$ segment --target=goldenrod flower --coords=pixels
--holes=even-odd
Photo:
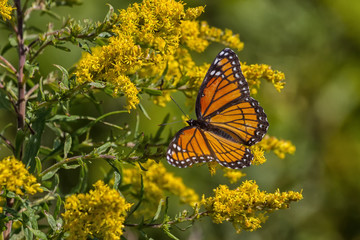
[[[265,222],[267,217],[266,214],[273,211],[281,209],[289,208],[289,204],[294,201],[298,201],[303,198],[301,193],[291,191],[287,192],[281,192],[277,190],[273,193],[267,193],[264,191],[260,191],[255,181],[245,181],[236,190],[231,190],[225,185],[221,185],[214,190],[215,196],[207,198],[203,196],[201,203],[205,208],[209,215],[215,223],[221,223],[225,221],[232,222],[238,233],[242,230],[252,231],[261,227],[261,223]]]
[[[257,144],[251,147],[251,152],[253,153],[254,157],[252,161],[252,164],[255,165],[260,165],[264,163],[265,161],[266,163],[266,159],[264,155],[264,150],[259,146],[261,145]]]
[[[5,20],[10,20],[11,18],[11,12],[12,12],[14,8],[8,5],[8,1],[6,0],[0,0],[0,14],[5,22]]]
[[[10,157],[6,157],[0,161],[0,191],[4,190],[11,191],[19,195],[30,194],[32,195],[38,192],[42,192],[44,191],[40,188],[40,184],[36,182],[36,177],[30,174],[23,163],[12,156],[8,156]]]
[[[119,239],[123,233],[124,221],[128,211],[132,204],[126,202],[126,200],[121,196],[119,192],[104,184],[104,182],[100,180],[94,184],[94,190],[90,190],[90,192],[86,194],[77,194],[67,197],[65,201],[65,211],[62,215],[64,219],[64,230],[70,233],[70,239],[88,239],[86,237],[104,239]]]
[[[257,90],[260,86],[260,79],[262,78],[272,83],[276,89],[276,90],[280,92],[284,87],[285,83],[284,81],[285,77],[284,73],[281,72],[276,70],[272,70],[270,66],[265,64],[258,64],[246,65],[246,63],[241,63],[241,67],[244,75],[248,82],[252,93],[255,94],[257,93]]]
[[[223,168],[224,174],[223,176],[226,177],[229,181],[229,182],[233,184],[234,183],[238,182],[242,177],[246,176],[246,174],[237,169]]]
[[[144,199],[142,204],[143,206],[137,214],[145,215],[146,217],[150,217],[154,215],[160,200],[163,199],[170,193],[180,197],[180,201],[189,205],[193,206],[199,201],[199,197],[192,188],[187,188],[180,177],[175,177],[173,173],[168,172],[162,163],[156,163],[151,160],[147,160],[149,161],[142,166],[148,171],[143,171],[138,167],[128,168],[123,170],[123,184],[131,184],[131,188],[128,190],[135,194],[140,192],[141,179],[140,174],[144,175],[143,176],[144,192],[143,200]]]
[[[291,142],[291,141],[277,139],[276,137],[269,137],[267,134],[263,139],[263,140],[256,145],[260,146],[263,149],[269,151],[273,151],[279,158],[283,159],[285,158],[285,154],[292,154],[295,152],[296,148]]]

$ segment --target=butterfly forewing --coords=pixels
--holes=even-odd
[[[184,128],[180,130],[174,138],[169,145],[167,153],[167,161],[172,165],[178,167],[186,167],[190,166],[195,163],[204,162],[208,162],[214,160],[214,158],[208,146],[207,140],[204,137],[202,130],[196,127],[189,126]]]
[[[220,52],[215,59],[208,71],[200,88],[196,103],[196,114],[199,119],[205,118],[214,113],[219,109],[229,103],[237,99],[249,96],[249,87],[241,71],[239,60],[236,54],[232,50],[227,48]]]

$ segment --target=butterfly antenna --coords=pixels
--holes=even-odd
[[[182,109],[174,99],[170,96],[170,97],[177,106],[188,119],[191,119],[189,117]]]

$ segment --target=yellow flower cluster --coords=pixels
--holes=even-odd
[[[205,208],[209,215],[215,223],[221,223],[225,221],[231,222],[238,233],[242,230],[253,231],[261,227],[261,223],[265,222],[267,217],[266,214],[273,211],[281,209],[289,208],[289,204],[292,202],[301,200],[303,198],[301,193],[292,191],[286,192],[281,192],[277,190],[273,193],[267,193],[264,191],[260,191],[258,186],[255,181],[245,181],[236,190],[231,190],[225,185],[220,185],[218,188],[214,189],[215,196],[207,198],[203,196],[201,203]]]
[[[77,67],[76,75],[78,83],[90,82],[96,80],[104,80],[114,87],[114,95],[117,95],[119,91],[127,97],[127,104],[126,108],[129,110],[136,107],[139,102],[137,94],[139,92],[135,85],[126,74],[134,73],[135,71],[139,69],[142,63],[141,58],[141,49],[137,47],[130,36],[119,33],[117,36],[110,38],[110,44],[102,47],[97,47],[92,49],[92,54],[84,53]]]
[[[224,173],[223,176],[227,178],[231,184],[238,182],[242,177],[246,176],[247,175],[239,170],[226,168],[223,168]]]
[[[39,192],[43,192],[43,189],[40,188],[40,184],[36,182],[36,177],[30,174],[23,163],[12,156],[8,156],[10,157],[6,157],[0,161],[0,193],[4,190],[11,191],[19,195],[29,194],[33,195]],[[0,214],[3,210],[2,206],[5,202],[5,199],[0,196]]]
[[[78,83],[97,81],[104,81],[114,87],[114,94],[123,93],[127,98],[127,110],[134,109],[139,102],[138,95],[139,77],[150,80],[155,84],[165,72],[166,85],[173,88],[176,84],[186,76],[185,82],[181,85],[197,86],[207,71],[207,66],[196,66],[185,47],[195,51],[201,52],[212,42],[218,42],[239,50],[243,49],[243,44],[240,40],[238,35],[234,34],[229,30],[224,31],[210,26],[205,22],[199,23],[196,19],[204,11],[204,7],[189,8],[185,9],[185,3],[172,0],[143,0],[143,3],[134,3],[114,17],[121,22],[112,29],[114,36],[109,39],[109,44],[92,50],[92,54],[85,53],[78,64],[76,74]],[[167,92],[164,97],[159,97],[156,102],[162,105],[169,99]]]
[[[254,157],[252,161],[252,164],[255,165],[260,165],[266,162],[266,159],[264,155],[264,150],[258,145],[260,144],[256,144],[251,147],[251,152],[253,153]]]
[[[281,140],[275,137],[266,135],[262,141],[257,144],[260,147],[265,150],[269,151],[273,151],[279,158],[284,159],[287,153],[288,154],[292,154],[295,152],[296,148],[291,142],[292,141],[282,140]]]
[[[23,163],[12,156],[8,156],[10,157],[6,157],[0,161],[0,190],[5,189],[13,192],[19,195],[24,195],[24,193],[33,195],[38,192],[44,192],[40,187],[40,183],[36,183],[36,177],[30,174]]]
[[[252,94],[256,94],[260,86],[260,79],[264,79],[272,83],[276,89],[276,90],[280,92],[284,87],[285,83],[285,77],[284,73],[281,72],[276,70],[272,70],[270,66],[265,64],[258,64],[246,65],[246,63],[241,63],[241,66],[243,73],[249,84],[250,89]]]
[[[5,20],[10,20],[11,18],[11,12],[12,12],[14,8],[8,5],[8,1],[6,0],[0,0],[0,14],[5,22]]]
[[[95,189],[86,194],[78,194],[67,197],[65,201],[65,211],[62,215],[64,219],[64,227],[65,231],[70,232],[70,239],[87,239],[88,237],[92,238],[107,239],[119,239],[123,233],[123,230],[126,213],[128,211],[132,204],[126,202],[119,192],[106,185],[102,181],[98,181],[93,185]]]
[[[147,162],[142,166],[148,171],[143,171],[138,167],[123,169],[123,184],[131,184],[130,193],[136,194],[140,192],[141,180],[140,174],[143,174],[144,193],[142,206],[139,211],[140,212],[136,211],[137,214],[145,215],[146,217],[150,217],[154,215],[160,200],[165,198],[167,193],[170,193],[180,197],[180,202],[189,204],[192,206],[196,204],[199,200],[199,196],[195,193],[193,189],[186,187],[180,177],[175,177],[173,173],[168,172],[162,163],[158,163],[158,164],[151,160]]]

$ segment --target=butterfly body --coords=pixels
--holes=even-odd
[[[168,148],[167,155],[167,159],[170,164],[177,167],[188,167],[195,163],[204,162],[216,161],[223,166],[236,169],[250,166],[253,156],[250,150],[245,146],[250,146],[261,140],[267,132],[269,124],[263,109],[256,100],[250,97],[248,84],[241,71],[240,63],[237,56],[232,50],[227,48],[219,53],[210,67],[200,88],[196,103],[196,111],[197,119],[186,121],[190,125],[182,129],[175,135]]]

